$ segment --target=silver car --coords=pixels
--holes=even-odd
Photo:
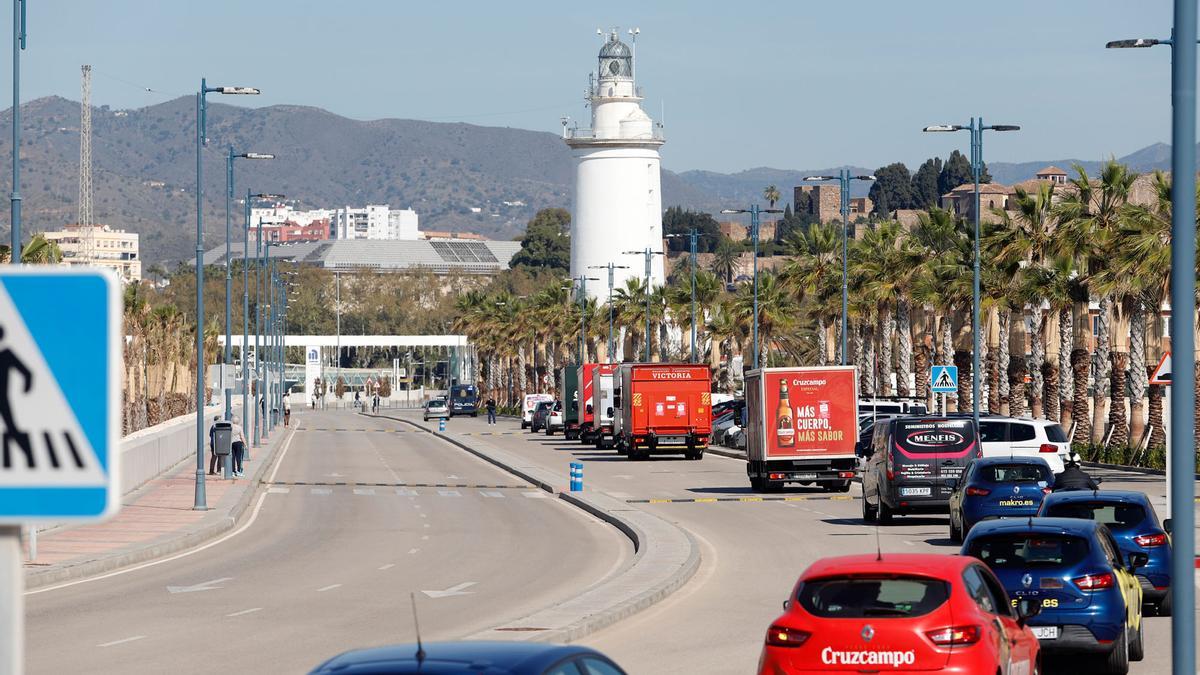
[[[446,399],[432,399],[426,403],[423,415],[424,421],[428,421],[431,419],[450,419],[450,412]]]

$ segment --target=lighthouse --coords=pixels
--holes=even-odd
[[[598,276],[602,281],[586,284],[588,294],[603,301],[607,299],[607,272],[592,267],[623,265],[629,268],[615,270],[613,287],[622,287],[628,277],[646,279],[645,255],[630,255],[627,251],[662,251],[662,210],[659,148],[665,143],[660,129],[641,107],[642,95],[635,83],[634,52],[618,38],[615,28],[607,36],[598,56],[598,71],[590,80],[587,96],[591,110],[591,129],[564,128],[564,138],[576,158],[575,186],[571,238],[571,276]],[[650,260],[650,278],[653,285],[664,284],[663,255],[651,255]]]

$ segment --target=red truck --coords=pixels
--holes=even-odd
[[[606,415],[607,408],[612,407],[611,397],[613,376],[617,368],[617,364],[609,363],[587,363],[580,367],[578,376],[580,409],[578,437],[581,443],[590,445],[597,443],[598,438],[603,432],[602,427],[606,425],[609,438],[611,438],[612,430],[611,415]],[[600,402],[606,407],[600,408],[597,402],[598,388],[608,394],[600,394]]]
[[[857,379],[855,366],[765,368],[748,371],[745,377],[747,420],[746,434],[748,462],[747,471],[752,488],[761,492],[777,492],[787,483],[818,484],[828,491],[848,491],[857,466],[855,447],[858,437],[857,408]]]
[[[622,364],[619,369],[619,389],[615,406],[619,412],[614,421],[614,432],[619,447],[633,460],[647,459],[651,453],[684,454],[688,459],[697,460],[702,458],[711,434],[711,374],[709,366],[690,364]]]

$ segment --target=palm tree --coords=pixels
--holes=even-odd
[[[638,277],[628,277],[623,285],[614,289],[613,299],[617,323],[626,328],[626,337],[628,344],[625,354],[632,355],[635,360],[640,359],[645,351],[643,341],[649,337],[645,335],[646,307],[646,289],[642,279]]]
[[[918,214],[919,220],[912,233],[916,249],[925,261],[918,269],[913,282],[913,294],[915,300],[932,309],[939,348],[937,357],[940,363],[953,362],[960,367],[959,391],[949,399],[960,409],[966,409],[970,403],[971,380],[969,371],[970,355],[964,348],[970,336],[954,328],[964,326],[963,318],[969,315],[972,292],[972,273],[970,262],[973,251],[965,224],[951,213],[941,209],[932,209]]]
[[[730,366],[734,353],[735,344],[744,336],[731,302],[726,301],[713,308],[705,329],[711,340],[710,361],[717,387],[724,392],[729,393],[733,391],[733,380]]]
[[[710,269],[714,273],[723,278],[727,284],[732,283],[734,274],[741,252],[729,239],[722,238],[714,251]]]
[[[841,227],[834,224],[815,224],[807,228],[792,230],[784,240],[785,249],[794,257],[781,271],[781,278],[790,289],[797,306],[807,301],[817,321],[817,365],[827,365],[829,358],[829,343],[836,343],[837,333],[833,330],[840,317],[842,272],[841,267]]]
[[[779,191],[776,186],[773,184],[767,186],[763,191],[763,197],[770,204],[769,208],[773,209],[776,203],[780,200],[781,196]]]

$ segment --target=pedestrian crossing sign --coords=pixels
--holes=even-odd
[[[109,270],[0,266],[0,426],[0,524],[20,524],[42,520],[98,520],[112,515],[120,508],[119,452],[123,339],[121,298],[118,281]]]
[[[931,367],[931,391],[934,393],[954,393],[957,391],[958,379],[958,371],[957,366],[947,365],[935,365]]]

